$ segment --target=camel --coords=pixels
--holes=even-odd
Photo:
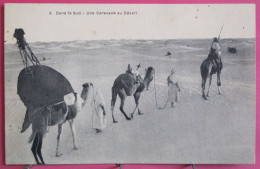
[[[78,97],[77,93],[74,92],[75,100],[73,104],[72,105],[68,105],[64,102],[60,103],[56,105],[52,105],[47,107],[40,107],[32,109],[33,108],[27,108],[27,111],[34,111],[31,113],[36,114],[32,122],[31,121],[32,127],[32,133],[29,139],[29,143],[33,141],[32,145],[31,150],[38,165],[39,164],[45,164],[44,160],[43,159],[41,151],[43,138],[46,133],[48,129],[48,126],[51,126],[58,125],[58,133],[57,140],[56,153],[56,157],[58,157],[62,155],[63,154],[59,152],[59,145],[61,137],[62,129],[62,125],[67,121],[69,122],[72,134],[73,140],[73,149],[76,150],[78,149],[76,142],[76,135],[74,125],[74,119],[79,111],[81,110],[84,103],[82,103],[81,98]],[[41,162],[42,163],[39,162],[38,157],[40,158]]]
[[[154,76],[155,70],[153,67],[149,67],[149,68],[145,70],[145,76],[144,80],[139,74],[137,78],[138,78],[140,82],[136,83],[136,78],[132,75],[129,73],[122,74],[117,77],[114,82],[112,89],[111,109],[112,116],[113,120],[113,124],[119,122],[115,120],[114,113],[114,107],[116,102],[117,96],[118,94],[121,100],[120,109],[120,110],[123,114],[125,116],[126,120],[129,120],[133,118],[136,111],[137,109],[140,116],[142,114],[139,108],[139,101],[141,94],[144,90],[144,89],[148,90],[150,82],[152,81]],[[133,95],[134,97],[136,106],[134,110],[131,114],[131,118],[127,116],[127,115],[124,110],[124,106],[126,97],[128,96],[132,96]]]
[[[221,95],[221,89],[220,91],[221,82],[220,77],[221,71],[223,67],[222,60],[221,62],[221,58],[218,54],[218,58],[215,61],[209,57],[204,60],[201,65],[200,68],[202,80],[202,85],[201,83],[202,89],[202,96],[206,101],[207,99],[206,97],[209,97],[210,88],[213,74],[217,74],[217,83],[219,95]],[[209,79],[209,87],[207,93],[207,94],[205,97],[205,85],[208,77]],[[218,66],[216,63],[214,62],[218,62]],[[214,53],[210,53],[210,55],[212,54]]]
[[[74,91],[69,82],[64,76],[55,70],[47,66],[41,65],[35,65],[28,67],[24,68],[20,73],[18,79],[17,92],[21,100],[27,108],[22,128],[21,133],[25,132],[29,127],[32,123],[32,133],[29,139],[29,143],[33,142],[32,145],[31,150],[38,165],[39,164],[45,164],[42,155],[41,151],[43,138],[48,130],[48,126],[58,125],[58,131],[56,151],[56,158],[62,155],[59,151],[59,145],[61,137],[62,129],[62,125],[67,121],[69,122],[72,133],[74,150],[77,150],[76,137],[74,125],[74,119],[84,104],[83,99],[78,96]],[[40,162],[38,159],[39,156]]]

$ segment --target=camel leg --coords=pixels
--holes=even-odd
[[[213,76],[211,75],[212,65],[210,64],[207,71],[207,75],[205,76],[206,75],[202,75],[205,77],[202,77],[202,97],[205,99],[203,100],[207,100],[206,96],[205,95],[205,87],[207,79],[207,78]]]
[[[64,123],[62,123],[58,125],[58,129],[57,142],[56,153],[56,157],[59,157],[63,154],[59,152],[59,147],[60,139],[62,131],[62,124]]]
[[[221,95],[221,91],[220,88],[221,84],[220,77],[220,73],[217,73],[217,83],[219,95]]]
[[[115,123],[119,122],[115,120],[114,113],[114,106],[115,105],[111,106],[111,111],[112,115],[113,123]]]
[[[76,143],[76,134],[75,130],[74,121],[75,120],[72,119],[68,120],[70,125],[71,130],[73,139],[73,143],[74,147],[73,148],[74,150],[78,150],[78,147]]]
[[[212,79],[212,75],[210,75],[209,78],[209,85],[207,93],[207,95],[205,96],[209,97],[210,88]]]
[[[42,147],[43,138],[43,134],[40,133],[36,136],[38,136],[38,140],[37,153],[43,165],[44,164],[45,164],[44,160],[43,159],[41,151]]]
[[[205,95],[205,88],[206,78],[202,77],[202,85],[201,83],[202,91],[202,96],[206,101],[207,99]]]
[[[142,93],[135,93],[134,95],[136,106],[132,114],[131,115],[132,119],[133,118],[136,111],[137,110],[138,110],[138,114],[141,115],[142,114],[139,108],[139,101],[141,94]]]
[[[112,92],[111,107],[111,111],[113,122],[113,123],[117,123],[118,121],[115,120],[114,115],[114,108],[116,101],[117,97],[117,93],[114,88],[112,88]]]
[[[39,162],[36,152],[37,154],[38,141],[39,143],[38,132],[35,137],[32,145],[31,150],[37,163],[38,164],[42,164]]]
[[[120,109],[120,110],[123,114],[125,116],[126,120],[130,120],[132,119],[128,117],[125,112],[123,108],[124,108],[125,98],[126,98],[126,94],[122,92],[120,92],[118,93],[121,100]]]

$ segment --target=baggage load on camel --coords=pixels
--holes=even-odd
[[[30,106],[37,107],[43,107],[51,105],[59,102],[64,101],[64,96],[74,91],[71,85],[67,79],[62,74],[50,67],[42,65],[34,65],[23,69],[20,73],[18,79],[17,92],[26,107]]]
[[[137,86],[136,85],[136,78],[134,78],[131,74],[127,73],[119,75],[117,79],[121,79],[121,81],[123,84],[125,88],[126,94],[129,96],[133,93]]]

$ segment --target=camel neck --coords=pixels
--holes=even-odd
[[[143,82],[145,86],[146,87],[149,81],[149,77],[147,76],[146,76],[143,81]]]

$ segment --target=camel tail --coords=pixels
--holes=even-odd
[[[34,131],[29,138],[28,143],[31,143],[34,139],[36,135],[36,133]]]

